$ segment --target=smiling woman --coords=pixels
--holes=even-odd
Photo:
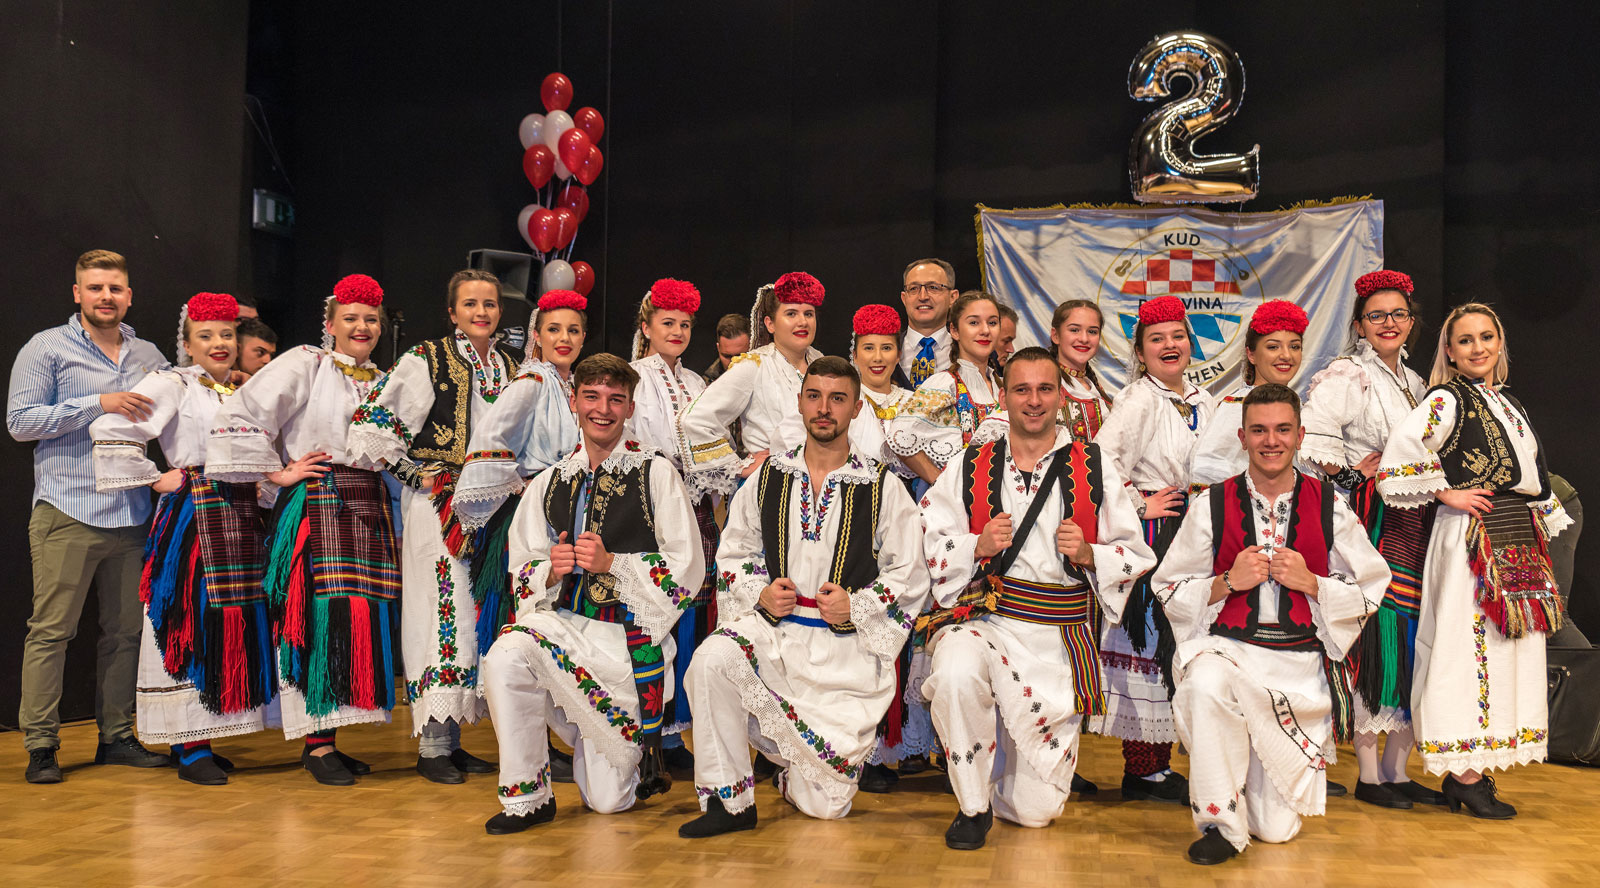
[[[999,408],[999,379],[988,363],[1000,334],[1000,315],[996,299],[981,291],[965,291],[950,307],[947,326],[952,337],[948,368],[928,378],[899,411],[890,428],[889,445],[924,482],[933,483],[946,464],[968,444],[986,417]]]
[[[1271,300],[1257,307],[1247,328],[1245,384],[1220,399],[1212,416],[1201,430],[1193,455],[1192,483],[1208,485],[1219,483],[1244,471],[1248,460],[1239,438],[1243,400],[1258,384],[1275,383],[1288,386],[1300,367],[1303,335],[1310,321],[1302,308],[1285,300]]]

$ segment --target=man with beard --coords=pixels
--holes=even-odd
[[[1071,791],[1083,718],[1104,713],[1106,693],[1099,664],[1095,608],[1111,623],[1119,620],[1137,578],[1156,564],[1113,463],[1092,443],[1074,442],[1070,429],[1055,422],[1060,403],[1060,375],[1054,356],[1040,347],[1017,350],[1008,365],[1003,396],[1009,424],[1004,437],[969,446],[945,471],[923,500],[926,549],[939,610],[926,621],[933,669],[923,688],[948,757],[947,768],[960,809],[944,838],[953,850],[982,848],[995,814],[1022,827],[1044,827],[1060,814]]]
[[[914,392],[927,378],[948,367],[951,336],[947,325],[949,308],[956,296],[954,268],[948,261],[936,258],[918,259],[909,264],[903,273],[901,294],[907,317],[907,326],[901,340],[899,371],[894,382]]]
[[[896,689],[894,663],[928,594],[917,511],[901,483],[885,476],[885,465],[851,450],[848,430],[860,407],[859,376],[849,361],[829,356],[812,361],[802,381],[797,404],[806,429],[805,443],[785,453],[774,453],[733,498],[728,525],[717,553],[719,628],[699,646],[686,678],[695,725],[695,783],[703,815],[679,827],[682,838],[703,838],[756,826],[750,745],[781,768],[774,780],[784,798],[811,817],[836,820],[848,814],[860,774]]]
[[[148,372],[168,365],[158,349],[122,322],[133,300],[125,258],[115,252],[94,250],[77,258],[73,293],[80,310],[65,324],[36,334],[19,352],[11,375],[7,416],[8,430],[17,441],[36,442],[33,453],[35,485],[29,531],[33,568],[33,609],[23,653],[19,722],[30,758],[24,776],[31,783],[57,783],[63,779],[55,754],[59,744],[59,709],[67,645],[74,636],[91,581],[96,581],[100,627],[96,717],[100,733],[95,763],[161,768],[169,763],[168,756],[147,751],[134,738],[135,687],[143,613],[138,590],[151,501],[145,489],[97,493],[89,424],[104,413],[117,413],[136,421],[147,419],[154,405],[150,398],[130,390]]]

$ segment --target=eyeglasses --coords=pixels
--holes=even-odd
[[[1368,312],[1361,316],[1373,325],[1379,325],[1392,318],[1398,325],[1413,318],[1413,312],[1407,309],[1402,308],[1386,312],[1380,311]]]
[[[936,296],[949,291],[954,288],[934,283],[927,283],[925,284],[912,284],[904,287],[903,292],[908,295],[915,295],[921,292]]]

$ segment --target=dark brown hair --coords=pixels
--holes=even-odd
[[[640,379],[639,374],[628,363],[618,356],[607,353],[598,353],[582,359],[574,367],[572,371],[573,392],[584,385],[613,385],[625,388],[631,398]]]
[[[76,262],[75,271],[82,271],[92,269],[116,270],[127,274],[127,259],[121,254],[106,250],[90,250],[80,255]]]
[[[950,346],[949,369],[954,374],[960,358],[960,344],[954,335],[954,329],[962,314],[967,307],[978,301],[988,301],[995,305],[998,315],[1001,304],[997,298],[981,290],[969,290],[961,293],[949,308],[946,325],[953,335]]]
[[[751,334],[748,317],[738,313],[728,313],[721,317],[716,326],[716,335],[720,338],[732,338],[738,336]]]
[[[805,377],[815,376],[831,378],[846,378],[852,381],[857,398],[859,397],[861,385],[859,372],[850,362],[844,358],[836,356],[824,356],[815,360],[807,367]]]
[[[1292,405],[1297,425],[1300,421],[1301,413],[1301,400],[1292,388],[1278,383],[1265,383],[1252,389],[1243,399],[1241,411],[1241,421],[1251,406],[1279,403]]]
[[[496,300],[500,300],[502,296],[501,282],[493,273],[479,269],[464,269],[455,273],[450,279],[447,290],[447,307],[452,310],[455,308],[459,289],[461,285],[467,282],[476,281],[489,283],[494,287]]]

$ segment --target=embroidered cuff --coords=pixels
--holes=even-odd
[[[887,662],[892,662],[898,657],[911,631],[915,617],[904,612],[899,606],[896,594],[881,582],[875,582],[870,586],[852,592],[850,596],[851,616],[857,635],[868,651]]]
[[[692,603],[695,590],[679,585],[672,576],[667,566],[666,558],[659,553],[651,552],[639,554],[614,553],[611,575],[615,578],[618,600],[631,611],[637,624],[649,635],[653,644],[659,645],[666,641],[683,608]]]

